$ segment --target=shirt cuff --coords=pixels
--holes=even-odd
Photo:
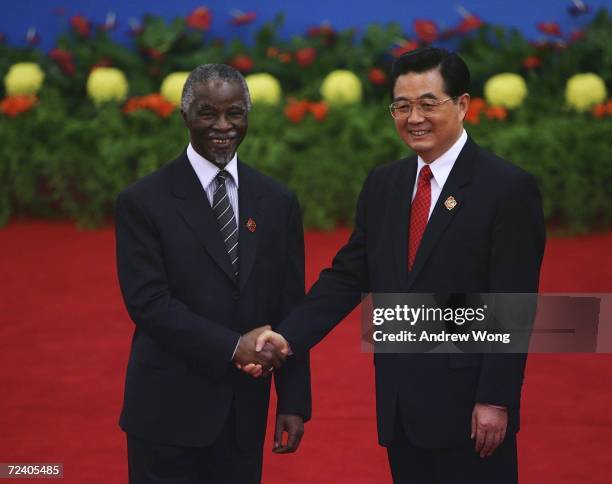
[[[241,340],[241,335],[238,339],[236,344],[230,361],[233,361],[238,348],[238,346]]]
[[[490,404],[483,404],[497,409],[503,410],[507,410],[507,407],[498,405]]]

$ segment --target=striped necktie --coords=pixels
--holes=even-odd
[[[231,176],[227,171],[222,170],[216,175],[217,187],[214,193],[212,207],[229,257],[232,265],[235,277],[238,278],[238,229],[236,220],[232,206],[226,188],[226,178]]]

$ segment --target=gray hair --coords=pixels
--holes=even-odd
[[[181,111],[187,112],[195,97],[194,91],[196,86],[203,83],[207,83],[213,81],[236,82],[240,84],[243,90],[245,101],[247,106],[247,110],[251,110],[251,100],[247,84],[245,79],[239,71],[228,65],[222,64],[204,64],[195,68],[189,75],[183,87],[181,102]]]

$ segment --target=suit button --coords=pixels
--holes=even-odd
[[[234,301],[238,301],[240,299],[240,295],[238,291],[234,291],[232,294],[232,298]]]

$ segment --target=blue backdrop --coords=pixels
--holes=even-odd
[[[542,21],[557,21],[564,32],[571,32],[592,17],[592,13],[603,7],[609,8],[612,4],[611,0],[585,0],[591,8],[591,14],[574,19],[567,10],[574,3],[569,0],[430,0],[423,1],[397,0],[354,1],[328,0],[299,1],[295,0],[235,0],[229,1],[208,0],[152,1],[142,0],[121,1],[97,0],[3,0],[2,13],[0,20],[0,32],[6,35],[6,41],[13,45],[25,45],[27,28],[35,27],[40,38],[40,46],[46,50],[53,48],[57,34],[68,29],[68,20],[71,15],[78,14],[84,15],[96,23],[102,23],[108,12],[116,12],[118,27],[112,34],[115,39],[128,42],[129,19],[140,20],[144,13],[150,13],[171,19],[178,16],[184,17],[199,6],[206,5],[212,13],[211,36],[225,38],[237,36],[248,40],[261,24],[279,12],[285,13],[286,19],[282,35],[287,36],[303,32],[310,26],[329,21],[335,29],[361,27],[372,22],[398,21],[408,32],[412,32],[412,22],[417,18],[430,19],[436,21],[440,27],[451,27],[461,19],[456,6],[461,5],[487,22],[516,27],[533,40],[543,36],[536,28],[536,23]],[[229,25],[232,9],[257,12],[257,20],[248,26],[236,27]]]

